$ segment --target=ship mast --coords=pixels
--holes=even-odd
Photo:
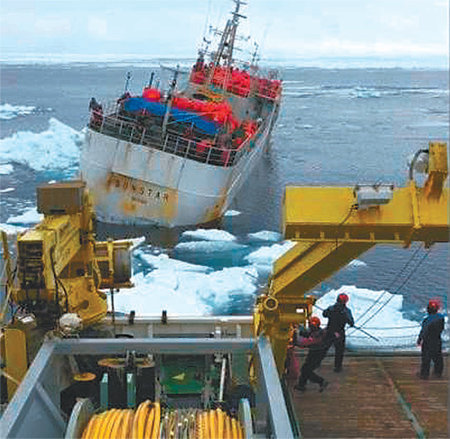
[[[230,67],[233,61],[233,53],[235,42],[237,29],[239,22],[239,18],[245,18],[247,17],[239,13],[240,6],[247,4],[240,0],[234,0],[236,4],[235,10],[232,13],[232,17],[228,20],[222,35],[220,43],[216,53],[214,57],[214,66],[217,67],[220,63],[221,59],[225,59],[225,66]]]

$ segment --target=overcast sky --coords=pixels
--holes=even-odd
[[[3,60],[28,55],[51,55],[78,54],[91,56],[111,54],[118,58],[131,55],[150,57],[195,57],[197,48],[203,37],[206,21],[213,25],[223,24],[234,3],[229,0],[0,0],[0,55]],[[414,62],[443,66],[448,65],[449,37],[449,0],[248,0],[248,5],[243,9],[249,20],[242,26],[243,33],[250,33],[262,46],[263,57],[281,59],[348,58],[359,57],[392,60],[410,59]]]

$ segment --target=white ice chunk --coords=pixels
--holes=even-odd
[[[255,241],[265,241],[278,242],[282,240],[282,236],[279,232],[271,231],[261,231],[254,233],[250,233],[247,235],[250,240]]]
[[[203,273],[210,272],[211,270],[209,267],[193,264],[178,260],[169,258],[169,256],[165,254],[153,255],[144,253],[144,252],[138,250],[134,252],[138,258],[152,268],[157,269],[168,271],[187,271]]]
[[[166,264],[164,268],[157,269],[145,275],[141,272],[131,279],[136,286],[130,289],[123,289],[120,293],[115,295],[115,310],[127,313],[134,309],[138,315],[160,315],[163,310],[167,310],[168,315],[208,315],[216,306],[221,307],[233,300],[234,295],[250,295],[256,292],[253,275],[248,268],[238,267],[227,268],[213,273],[199,272],[188,270],[179,270],[179,260],[172,264],[166,260]],[[167,258],[159,258],[163,261]]]
[[[9,164],[0,164],[0,175],[7,175],[13,172],[13,165]]]
[[[198,240],[211,241],[235,241],[236,237],[227,231],[215,229],[199,229],[195,230],[191,230],[183,232],[181,236],[184,238],[190,238]]]
[[[276,259],[277,259],[295,245],[295,243],[291,241],[286,241],[281,244],[274,244],[270,246],[266,246],[262,247],[246,256],[245,259],[247,261],[251,264],[260,265],[267,265],[271,266]]]
[[[224,214],[224,216],[236,216],[241,215],[241,212],[240,211],[232,210],[227,210]]]
[[[27,228],[19,226],[17,226],[9,224],[0,224],[0,230],[5,231],[8,236],[12,236],[26,231],[28,229]]]
[[[6,104],[0,104],[0,120],[9,120],[19,116],[28,115],[33,113],[37,108],[33,106],[17,105],[13,105],[5,103]]]
[[[38,133],[27,131],[21,131],[16,133],[9,137],[0,140],[0,160],[20,162],[38,171],[49,169],[63,169],[74,165],[78,162],[80,149],[84,136],[84,134],[77,131],[66,125],[54,118],[49,119],[49,129],[45,131]]]
[[[345,293],[350,297],[347,305],[352,311],[356,326],[360,326],[373,336],[379,339],[379,342],[353,328],[348,328],[346,334],[346,343],[348,347],[360,349],[366,348],[371,349],[416,349],[415,343],[420,330],[420,323],[405,319],[402,312],[403,296],[399,294],[392,294],[386,291],[375,291],[354,286],[345,285],[324,295],[316,303],[320,309],[325,309],[336,302],[337,296],[341,293]],[[322,316],[322,311],[316,308],[315,312],[321,319],[324,327],[328,320]],[[373,315],[373,319],[364,322]]]
[[[356,260],[352,260],[347,266],[347,267],[352,268],[364,267],[368,265],[367,264],[361,260],[355,259]]]
[[[22,214],[16,216],[10,217],[7,221],[8,224],[36,224],[40,222],[43,218],[43,215],[38,213],[36,207],[26,209]]]
[[[208,253],[225,252],[234,251],[247,248],[247,246],[233,242],[227,241],[194,241],[188,242],[178,243],[174,248],[175,250],[194,253],[195,252]]]

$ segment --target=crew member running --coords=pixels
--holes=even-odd
[[[442,345],[441,334],[444,328],[444,318],[442,314],[438,313],[439,307],[438,301],[434,300],[430,300],[427,307],[428,317],[426,317],[422,323],[422,327],[416,344],[421,345],[422,350],[421,367],[420,373],[419,375],[421,379],[428,379],[430,371],[430,366],[432,360],[434,364],[434,376],[438,378],[442,376],[443,368]]]
[[[345,325],[348,324],[353,327],[354,323],[353,317],[350,309],[346,307],[346,303],[348,302],[349,298],[347,294],[343,293],[338,295],[336,303],[323,311],[323,316],[329,319],[326,331],[327,331],[325,345],[325,354],[333,344],[335,349],[334,372],[341,372],[345,347]]]
[[[308,379],[312,382],[319,384],[319,391],[322,392],[329,383],[313,371],[318,368],[325,355],[324,344],[326,334],[324,330],[320,328],[320,319],[314,316],[309,319],[309,328],[307,331],[299,332],[299,336],[294,338],[294,345],[301,347],[308,347],[309,351],[305,361],[301,369],[301,374],[298,383],[294,388],[300,391],[305,391]]]

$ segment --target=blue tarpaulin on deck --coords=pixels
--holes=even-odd
[[[171,108],[171,116],[175,121],[189,124],[193,123],[195,127],[209,135],[216,135],[220,128],[220,125],[212,121],[206,120],[199,115],[195,113],[184,111],[175,108]],[[164,116],[166,109],[166,105],[158,102],[152,102],[140,97],[133,97],[128,99],[124,103],[124,109],[129,112],[137,112],[142,110],[146,110],[151,114],[159,116]]]

